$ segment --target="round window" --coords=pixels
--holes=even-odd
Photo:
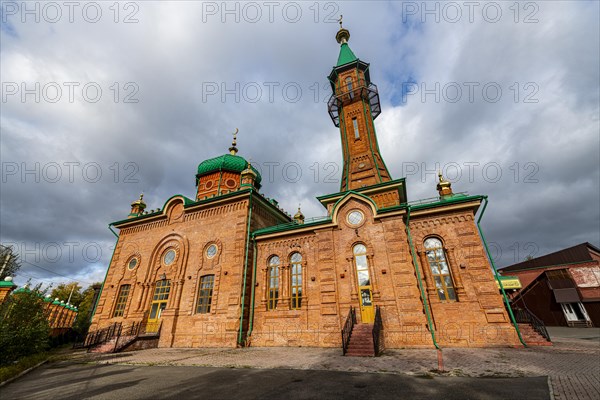
[[[131,270],[135,269],[138,264],[138,259],[135,257],[134,257],[130,259],[127,266],[129,270]]]
[[[165,265],[169,265],[172,264],[176,257],[176,253],[175,250],[171,249],[164,254],[163,261]]]
[[[213,187],[213,182],[211,181],[207,181],[205,184],[205,189],[209,189]]]
[[[227,179],[226,182],[227,187],[232,188],[234,188],[236,185],[236,181],[232,179]]]
[[[206,253],[207,257],[209,258],[213,258],[217,253],[218,249],[216,245],[214,244],[212,244],[207,248]]]
[[[363,222],[364,217],[363,213],[361,211],[357,210],[352,210],[354,211],[349,212],[347,216],[347,220],[350,225],[358,225]]]

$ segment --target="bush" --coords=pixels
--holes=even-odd
[[[13,363],[23,357],[45,351],[49,346],[49,339],[50,329],[45,310],[46,305],[38,288],[31,290],[21,290],[12,294],[0,307],[0,348],[2,352],[2,358],[0,363],[5,364]]]

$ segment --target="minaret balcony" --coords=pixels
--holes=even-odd
[[[343,106],[355,102],[358,98],[368,102],[370,107],[372,119],[374,120],[381,112],[381,108],[377,86],[374,84],[361,79],[360,79],[355,87],[354,86],[344,91],[339,87],[337,93],[332,94],[328,102],[328,112],[335,126],[339,128],[340,110]]]

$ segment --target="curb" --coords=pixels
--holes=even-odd
[[[550,400],[555,400],[554,392],[553,389],[552,384],[552,380],[551,376],[548,376],[547,381],[549,390]]]
[[[4,386],[25,375],[35,369],[48,362],[50,360],[48,359],[45,360],[23,371],[17,375],[4,381],[0,383],[0,387]]]

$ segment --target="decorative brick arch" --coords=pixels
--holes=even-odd
[[[171,281],[171,294],[169,297],[168,307],[173,307],[178,308],[180,303],[181,291],[185,276],[185,272],[189,255],[189,241],[186,236],[183,236],[177,233],[170,233],[162,239],[155,245],[150,257],[150,265],[146,272],[142,283],[144,290],[140,304],[142,309],[147,309],[151,301],[156,281],[160,280],[160,275],[164,273],[167,279]],[[162,263],[162,258],[166,251],[171,248],[176,251],[176,258],[171,266],[164,266]]]
[[[366,205],[371,209],[373,216],[377,216],[377,207],[373,200],[366,196],[362,194],[355,192],[350,191],[346,195],[336,202],[331,211],[332,221],[334,224],[339,225],[339,221],[338,217],[340,211],[343,207],[345,205],[352,200],[355,200]]]

